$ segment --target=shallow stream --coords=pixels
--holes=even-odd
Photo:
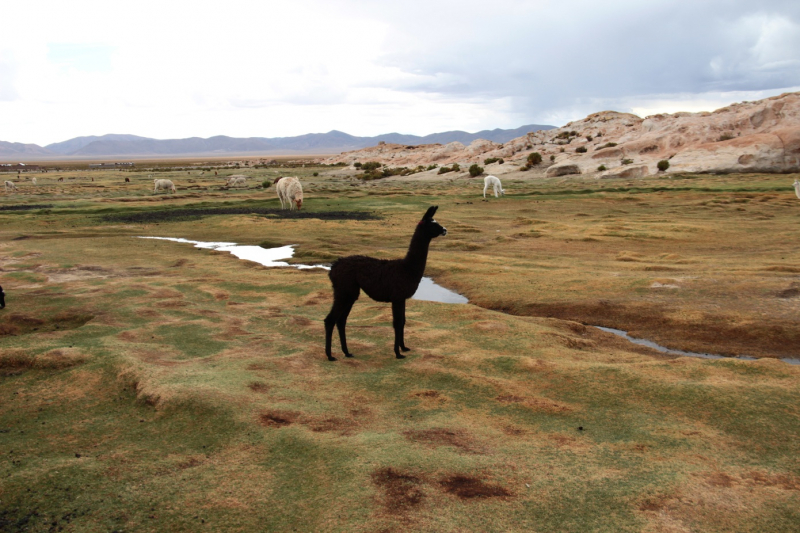
[[[295,252],[292,245],[268,249],[258,246],[244,245],[228,242],[210,242],[194,241],[181,238],[155,237],[142,236],[138,238],[154,239],[193,244],[196,248],[211,249],[217,251],[227,251],[240,259],[258,263],[268,267],[291,267],[301,269],[321,268],[330,271],[330,267],[322,265],[303,265],[291,264],[280,260],[291,258]],[[438,285],[430,277],[423,277],[418,289],[412,298],[417,300],[432,301],[451,304],[463,304],[468,303],[468,299],[462,295]],[[633,343],[650,347],[662,352],[676,355],[714,359],[756,360],[758,358],[747,356],[731,357],[713,354],[690,352],[670,349],[645,339],[637,339],[629,336],[624,330],[595,326],[600,330],[620,336]],[[800,364],[800,358],[781,358],[780,360],[790,364]]]

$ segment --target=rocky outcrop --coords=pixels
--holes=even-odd
[[[580,167],[576,164],[560,164],[551,166],[547,169],[546,174],[549,177],[554,177],[566,175],[570,175],[581,174]]]
[[[326,159],[324,163],[377,161],[392,166],[445,165],[457,162],[463,166],[482,162],[487,158],[505,158],[508,168],[522,165],[530,152],[539,152],[547,163],[553,157],[554,165],[547,171],[547,175],[594,174],[600,177],[634,177],[655,173],[658,161],[669,160],[669,172],[719,173],[742,172],[800,172],[800,93],[788,93],[759,101],[732,104],[713,112],[662,114],[641,118],[633,114],[608,111],[595,113],[557,129],[536,131],[502,144],[477,139],[468,146],[458,143],[413,146],[388,144],[345,153]],[[598,174],[600,165],[606,166],[606,171]],[[578,172],[560,170],[569,168]]]

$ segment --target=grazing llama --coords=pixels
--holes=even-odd
[[[433,218],[438,206],[431,206],[417,225],[405,258],[392,260],[378,259],[360,255],[347,256],[334,262],[329,273],[333,288],[334,301],[330,312],[324,321],[326,337],[326,354],[329,361],[337,360],[331,353],[332,336],[334,325],[338,328],[342,351],[346,357],[354,357],[347,349],[345,330],[347,319],[353,305],[358,298],[362,290],[375,301],[392,303],[393,325],[395,334],[394,351],[397,360],[406,357],[399,352],[409,350],[404,343],[405,307],[406,300],[415,294],[424,273],[429,247],[431,240],[441,235],[446,235],[447,230],[439,224]]]
[[[495,197],[504,196],[504,191],[502,188],[500,180],[496,176],[490,175],[485,177],[484,184],[483,197],[486,198],[486,192],[490,185],[492,186]]]
[[[303,192],[301,184],[297,177],[283,177],[276,185],[276,191],[280,201],[282,209],[289,208],[291,211],[296,206],[297,210],[301,209],[303,201]]]
[[[6,308],[5,307],[5,294],[3,291],[2,286],[0,286],[0,309]]]
[[[800,181],[798,181],[797,178],[793,184],[796,194],[796,195],[800,200]]]

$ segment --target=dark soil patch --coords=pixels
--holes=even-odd
[[[269,390],[269,386],[262,382],[253,382],[248,385],[249,389],[256,393],[263,394],[267,393]]]
[[[780,298],[792,298],[800,296],[800,288],[790,288],[779,292],[777,296]]]
[[[121,223],[152,223],[198,219],[208,216],[221,215],[245,215],[254,214],[268,216],[283,219],[309,219],[332,220],[379,220],[383,218],[372,212],[348,211],[325,211],[315,212],[288,210],[251,206],[231,207],[180,208],[160,210],[151,210],[103,215],[98,219],[104,222]]]
[[[83,313],[64,312],[51,317],[41,318],[33,317],[25,314],[15,313],[5,316],[0,319],[0,337],[7,335],[22,335],[37,332],[55,331],[76,329],[84,325],[94,318],[94,315]]]
[[[411,430],[403,432],[404,436],[411,441],[418,442],[434,446],[451,446],[467,453],[480,453],[474,446],[471,438],[464,432],[460,430],[452,430],[444,428],[433,428],[425,430]]]
[[[743,324],[726,315],[708,313],[698,320],[686,321],[674,318],[680,314],[665,306],[650,306],[602,301],[590,302],[570,302],[546,304],[518,304],[490,306],[490,309],[521,316],[534,316],[554,318],[625,330],[633,337],[647,339],[669,348],[702,353],[711,353],[730,356],[745,355],[760,357],[796,357],[796,346],[800,345],[800,320],[775,320],[763,323],[754,322]]]
[[[427,390],[423,391],[417,392],[413,395],[415,396],[423,398],[438,398],[440,397],[440,393],[438,391],[434,390]]]
[[[27,205],[20,205],[0,206],[0,211],[22,211],[40,209],[47,209],[55,207],[51,204],[29,204]]]
[[[297,417],[295,413],[285,412],[272,412],[261,414],[259,418],[261,424],[268,427],[284,427],[290,425],[295,421]]]
[[[417,507],[423,502],[425,495],[421,488],[421,479],[414,475],[401,473],[390,467],[386,467],[376,471],[371,476],[374,483],[380,487],[384,493],[385,501],[384,505],[391,513],[401,513]]]
[[[486,498],[499,497],[507,497],[512,496],[511,492],[503,487],[496,485],[487,484],[476,478],[462,475],[454,475],[440,481],[440,484],[447,493],[452,494],[462,499]]]

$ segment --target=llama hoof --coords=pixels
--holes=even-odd
[[[400,348],[401,351],[406,352],[410,351],[411,349],[407,347],[404,346]]]
[[[397,355],[396,353],[396,359],[403,359],[407,357],[403,355],[398,353]]]
[[[332,356],[328,356],[328,361],[337,361],[337,358],[336,358]]]
[[[344,355],[346,356],[344,357],[350,358],[354,358],[354,355],[352,353],[348,353]]]

